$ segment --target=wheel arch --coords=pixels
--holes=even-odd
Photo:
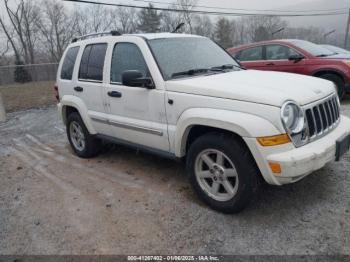
[[[201,108],[196,109],[190,109],[182,114],[177,124],[175,139],[175,155],[179,157],[185,156],[189,145],[199,136],[209,132],[218,132],[231,134],[244,142],[244,137],[250,137],[269,136],[276,135],[281,133],[272,123],[267,120],[257,116],[245,113],[223,110]]]
[[[79,114],[83,121],[90,134],[96,134],[96,132],[93,126],[92,125],[90,117],[88,115],[88,111],[85,105],[81,99],[77,97],[73,96],[63,96],[60,103],[59,109],[59,113],[62,119],[64,124],[66,124],[68,116],[70,113],[75,112],[79,113]]]
[[[339,71],[334,69],[322,69],[320,70],[319,70],[313,73],[312,76],[317,77],[319,77],[326,74],[331,74],[335,75],[339,77],[345,82],[345,77],[342,72]]]

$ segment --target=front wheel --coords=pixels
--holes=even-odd
[[[325,75],[321,75],[320,78],[328,80],[334,83],[336,87],[337,92],[340,100],[342,100],[345,94],[345,84],[342,78],[334,74],[323,74]]]
[[[189,150],[187,160],[187,170],[192,187],[199,197],[212,208],[224,213],[237,213],[246,207],[257,191],[259,183],[259,172],[255,162],[245,144],[233,136],[224,134],[214,133],[210,133],[199,138],[192,144]]]

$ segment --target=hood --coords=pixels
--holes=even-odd
[[[280,107],[287,100],[293,100],[300,105],[304,105],[321,99],[335,92],[334,85],[329,81],[317,78],[295,74],[267,71],[245,70],[224,73],[181,79],[171,80],[166,82],[166,88],[168,91],[181,92],[193,94],[245,101],[271,105]]]

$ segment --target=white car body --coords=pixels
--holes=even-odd
[[[324,100],[336,96],[334,85],[327,80],[293,74],[244,70],[204,76],[196,76],[165,81],[145,39],[181,37],[198,37],[190,35],[165,33],[161,34],[110,36],[89,39],[72,43],[69,47],[80,46],[76,61],[80,61],[85,45],[102,42],[108,44],[104,66],[103,81],[98,83],[78,80],[79,62],[75,63],[72,80],[64,80],[57,76],[57,84],[60,96],[58,107],[60,116],[66,122],[66,107],[73,107],[78,110],[90,134],[96,134],[115,138],[122,142],[132,143],[141,147],[154,150],[178,158],[185,157],[188,135],[193,127],[198,126],[212,127],[234,133],[243,139],[256,162],[263,177],[268,184],[280,185],[294,182],[300,179],[335,159],[336,141],[350,132],[350,120],[342,115],[332,130],[323,136],[298,148],[292,143],[266,147],[259,144],[256,138],[274,136],[287,133],[281,121],[281,106],[288,100],[293,100],[303,108],[307,108]],[[113,84],[109,80],[113,47],[117,42],[128,42],[136,44],[140,49],[148,67],[155,85],[155,89],[138,88]],[[271,169],[269,163],[278,163],[281,167],[281,172],[275,174]],[[118,99],[107,96],[110,91],[122,92],[122,97]],[[72,89],[78,85],[84,88],[84,93],[77,93]],[[58,71],[60,73],[62,65],[61,61]]]

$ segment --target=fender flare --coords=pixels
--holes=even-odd
[[[95,134],[97,133],[94,128],[91,122],[91,120],[88,114],[88,110],[82,99],[78,97],[70,95],[67,95],[63,96],[60,102],[59,109],[59,113],[62,119],[64,124],[66,124],[66,107],[69,106],[75,108],[79,113],[84,123],[90,134]]]
[[[183,112],[177,122],[175,136],[175,155],[181,157],[186,154],[186,147],[188,135],[193,126],[199,125],[223,129],[234,133],[242,137],[251,137],[270,136],[277,135],[281,133],[271,122],[261,117],[251,114],[233,111],[215,109],[205,108],[192,108]]]

